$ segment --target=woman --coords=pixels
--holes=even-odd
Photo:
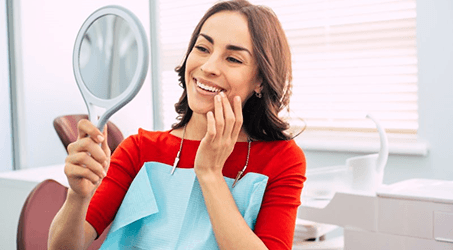
[[[66,160],[65,170],[70,186],[67,199],[51,225],[49,244],[50,248],[85,249],[115,219],[105,244],[113,244],[118,247],[158,247],[164,249],[207,249],[208,242],[214,239],[215,247],[222,249],[291,249],[297,209],[300,204],[300,196],[305,176],[305,159],[301,150],[286,132],[288,125],[278,117],[278,113],[288,105],[291,87],[291,61],[289,48],[285,35],[277,18],[269,9],[251,4],[246,1],[229,1],[216,4],[205,14],[193,32],[185,59],[177,69],[184,92],[175,107],[179,115],[179,121],[170,131],[158,132],[139,130],[138,134],[129,137],[119,146],[111,158],[106,139],[106,130],[102,133],[86,120],[79,122],[79,139],[68,147],[69,154]],[[150,236],[150,243],[143,239]],[[200,236],[206,229],[208,234]],[[257,188],[263,185],[262,192]]]

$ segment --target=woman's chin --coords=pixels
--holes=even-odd
[[[207,106],[200,107],[200,105],[189,105],[190,109],[192,110],[194,114],[206,116],[205,115],[210,111],[214,112],[214,108],[212,107],[205,107]]]
[[[189,97],[188,102],[189,108],[194,112],[192,113],[202,114],[206,114],[210,111],[213,111],[214,109],[213,101],[211,100],[206,100],[198,98],[199,99],[196,98],[192,100]]]

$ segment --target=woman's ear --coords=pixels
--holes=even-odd
[[[255,88],[254,91],[256,93],[261,93],[262,89],[263,89],[262,84],[262,82],[258,82],[260,83],[257,83]]]

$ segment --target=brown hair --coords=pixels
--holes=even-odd
[[[192,111],[189,107],[187,97],[185,77],[185,73],[187,58],[194,46],[197,38],[203,25],[208,18],[217,13],[223,11],[236,11],[243,14],[248,19],[248,25],[252,40],[253,50],[258,67],[258,73],[261,80],[262,78],[262,99],[253,95],[247,100],[243,108],[243,126],[246,132],[252,139],[265,141],[282,140],[286,140],[292,138],[285,132],[289,127],[288,123],[279,118],[278,114],[283,108],[288,107],[291,90],[292,73],[290,49],[284,32],[278,19],[273,11],[267,7],[254,5],[244,0],[236,0],[234,1],[225,1],[216,4],[207,11],[196,27],[192,35],[183,63],[175,69],[179,77],[180,85],[184,90],[179,102],[175,104],[175,109],[178,114],[178,123],[173,124],[173,129],[183,127],[190,119],[192,115]]]

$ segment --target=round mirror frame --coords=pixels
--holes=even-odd
[[[101,8],[92,13],[83,24],[77,35],[74,47],[73,56],[73,68],[77,84],[81,92],[88,109],[90,120],[97,127],[102,130],[108,119],[117,111],[133,99],[142,86],[148,70],[149,62],[149,54],[147,41],[145,31],[138,18],[130,11],[120,6],[114,5],[110,5]],[[115,15],[124,19],[131,29],[136,38],[138,53],[137,60],[137,67],[129,85],[124,92],[113,98],[108,100],[99,98],[89,91],[82,78],[79,63],[79,57],[82,41],[87,31],[94,22],[106,15]],[[98,116],[96,106],[105,109],[105,112],[97,120]]]

